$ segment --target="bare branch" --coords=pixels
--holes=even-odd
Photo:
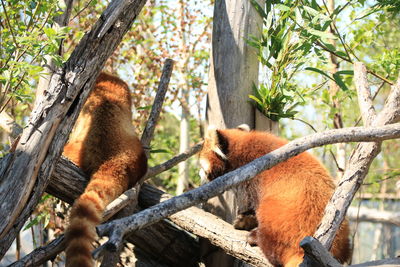
[[[308,149],[323,145],[341,142],[368,141],[379,141],[396,138],[400,137],[400,124],[395,124],[391,125],[374,128],[361,128],[355,127],[343,129],[337,129],[311,135],[295,140],[276,150],[214,180],[200,187],[168,200],[134,215],[98,226],[97,229],[99,236],[109,235],[109,240],[101,249],[105,247],[110,250],[117,248],[122,240],[123,236],[128,233],[151,224],[171,215],[179,211],[200,203],[208,199],[217,195],[239,183],[249,180],[262,171],[270,168],[275,165]]]
[[[168,87],[173,68],[174,62],[172,59],[166,59],[165,63],[163,68],[161,77],[156,96],[153,103],[151,112],[145,128],[142,135],[141,140],[142,144],[145,149],[146,155],[149,156],[150,147],[150,143],[153,138],[155,127],[158,120]]]
[[[380,150],[381,141],[376,140],[376,142],[370,143],[362,143],[357,145],[350,158],[348,167],[345,172],[325,210],[324,216],[319,227],[314,235],[326,248],[330,248],[336,233],[340,225],[343,220],[353,198],[368,172],[370,165],[375,157],[379,154]],[[379,126],[388,124],[398,122],[400,118],[400,78],[393,87],[392,85],[391,91],[387,99],[383,110],[377,115],[375,120],[371,122],[373,126]]]
[[[161,164],[158,165],[150,168],[142,180],[146,180],[163,172],[175,166],[179,163],[189,158],[200,151],[203,145],[203,141],[199,143],[190,148],[186,151]]]
[[[9,267],[16,267],[35,266],[39,266],[47,261],[55,258],[58,254],[62,252],[65,248],[64,236],[63,235],[48,243],[46,246],[40,247],[36,249],[30,253],[19,260],[8,266]]]
[[[359,108],[360,106],[360,112],[362,115],[364,126],[369,126],[376,117],[376,113],[373,105],[372,100],[370,89],[368,85],[367,76],[367,72],[366,68],[364,64],[360,62],[354,62],[354,74],[355,84],[357,89]]]
[[[362,207],[363,208],[354,207],[350,207],[347,212],[347,216],[350,220],[357,221],[366,221],[380,223],[390,223],[395,225],[400,226],[400,212],[390,211],[384,211],[375,209],[371,209]]]

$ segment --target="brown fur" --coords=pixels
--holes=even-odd
[[[322,217],[324,209],[334,190],[333,181],[324,167],[310,154],[305,152],[261,173],[250,182],[257,184],[258,192],[249,192],[249,198],[254,200],[258,228],[252,231],[250,240],[256,239],[258,245],[271,263],[277,266],[298,266],[301,262],[304,255],[302,250],[299,246],[300,241],[306,236],[313,235]],[[227,172],[235,169],[247,163],[286,144],[287,141],[267,133],[254,131],[248,132],[236,129],[224,130],[214,130],[209,131],[205,141],[204,147],[200,154],[200,161],[208,178],[213,179]],[[348,236],[349,232],[348,225],[346,221],[341,225],[330,252],[342,263],[349,260],[351,253]]]
[[[102,72],[97,79],[95,86],[82,109],[68,142],[64,148],[64,155],[77,164],[91,179],[84,192],[75,202],[71,211],[69,227],[66,232],[67,247],[66,252],[66,266],[73,267],[85,267],[94,265],[91,255],[93,248],[92,243],[96,237],[95,226],[101,222],[102,214],[105,208],[109,203],[134,184],[147,172],[147,160],[140,141],[135,134],[134,128],[131,122],[132,115],[131,110],[131,96],[127,85],[117,77]]]

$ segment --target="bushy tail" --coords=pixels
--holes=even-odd
[[[94,262],[91,253],[94,249],[92,244],[95,240],[97,236],[95,228],[101,221],[102,215],[104,208],[102,201],[94,191],[83,193],[78,200],[77,199],[72,208],[70,219],[70,223],[65,235],[67,244],[66,253],[66,267],[94,267]]]
[[[66,253],[66,267],[91,267],[95,265],[91,254],[93,250],[93,243],[97,236],[95,227],[101,222],[104,209],[108,204],[127,189],[128,185],[127,173],[123,167],[117,168],[113,161],[118,161],[122,159],[118,157],[113,160],[105,163],[93,174],[89,183],[86,188],[84,193],[77,199],[72,208],[70,218],[70,223],[65,235],[67,244]]]

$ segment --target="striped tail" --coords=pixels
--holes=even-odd
[[[66,240],[67,244],[66,253],[66,267],[93,267],[94,263],[92,256],[93,247],[92,243],[96,240],[97,235],[95,227],[101,223],[103,212],[106,206],[128,188],[128,175],[126,169],[120,161],[120,156],[114,159],[106,162],[92,175],[91,179],[84,192],[75,202],[72,208],[69,227],[66,232]],[[116,162],[121,165],[117,167]]]
[[[92,243],[95,241],[97,236],[95,228],[101,221],[102,215],[104,208],[102,201],[96,193],[92,191],[93,192],[87,192],[81,195],[77,201],[73,205],[70,218],[70,224],[65,235],[67,244],[66,253],[66,267],[94,267],[94,262],[91,253],[93,251],[93,247]]]

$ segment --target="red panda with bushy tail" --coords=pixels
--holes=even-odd
[[[126,190],[136,184],[147,171],[147,159],[140,141],[135,134],[135,130],[132,124],[131,97],[127,84],[117,77],[102,72],[97,79],[94,87],[82,109],[68,142],[64,148],[64,155],[74,162],[91,178],[84,192],[75,202],[71,211],[69,226],[66,231],[65,237],[67,245],[66,252],[66,267],[84,267],[95,266],[92,257],[93,243],[97,236],[95,228],[101,221],[103,212],[106,206]]]
[[[334,191],[334,183],[327,171],[317,159],[308,153],[304,152],[279,164],[268,170],[262,172],[250,181],[240,185],[247,193],[246,197],[253,202],[248,205],[251,209],[240,214],[242,222],[247,215],[255,211],[257,227],[250,232],[250,237],[261,249],[272,265],[277,266],[293,267],[298,266],[303,260],[304,253],[298,243],[306,236],[312,236],[320,223],[326,205]],[[220,130],[213,128],[208,129],[200,156],[201,171],[206,178],[210,180],[244,165],[286,144],[287,141],[266,132],[248,131],[247,126],[240,129],[230,129]],[[348,223],[344,220],[334,240],[331,252],[341,263],[348,262],[351,254]],[[241,225],[236,221],[235,226]],[[244,224],[239,228],[246,228]]]

